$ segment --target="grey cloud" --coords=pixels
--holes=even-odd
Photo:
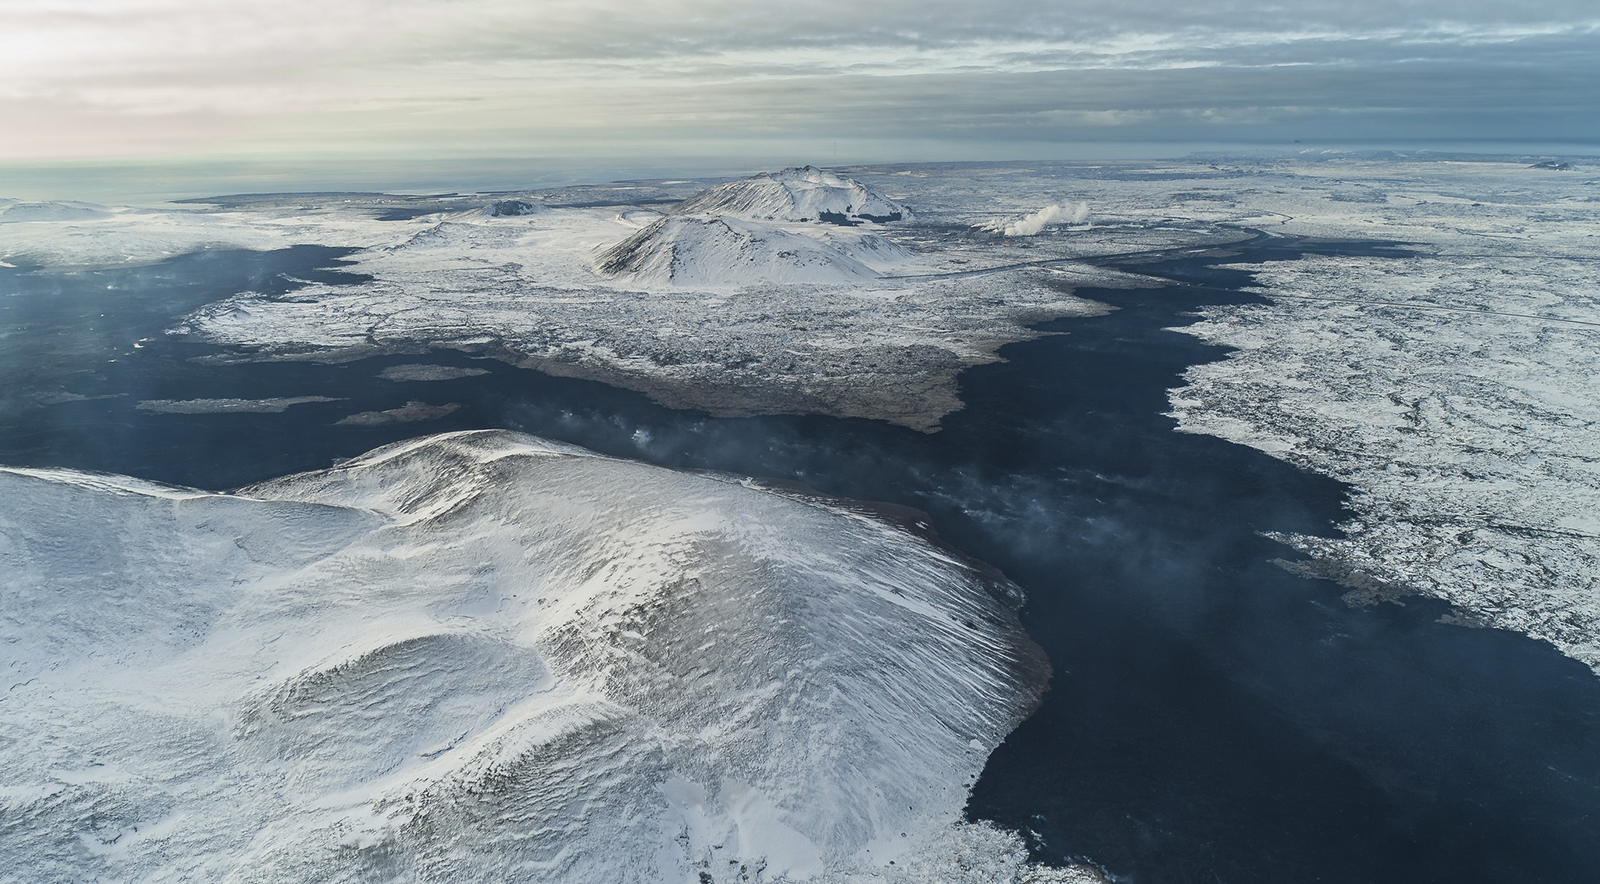
[[[1003,0],[975,4],[966,0],[931,0],[868,3],[840,0],[759,3],[703,1],[619,7],[613,4],[523,4],[495,8],[480,19],[462,18],[454,30],[447,24],[434,41],[419,35],[419,46],[429,46],[434,57],[635,58],[713,54],[734,49],[870,47],[935,50],[980,41],[1006,42],[1025,41],[1107,42],[1131,35],[1178,36],[1193,41],[1213,36],[1224,45],[1234,33],[1294,35],[1321,31],[1352,36],[1390,34],[1392,39],[1468,41],[1550,26],[1563,27],[1600,20],[1600,12],[1587,3],[1548,2],[1511,5],[1502,2],[1404,3],[1358,0],[1339,4],[1225,3],[1178,3],[1167,0],[1092,0],[1070,3]]]
[[[19,2],[0,12],[0,97],[19,125],[0,135],[0,157],[107,150],[81,144],[82,132],[103,131],[105,145],[141,143],[150,151],[182,151],[201,140],[242,150],[363,152],[397,144],[435,151],[611,151],[716,139],[779,143],[824,132],[855,139],[905,138],[989,142],[988,155],[1002,157],[1012,141],[1286,137],[1490,138],[1509,131],[1537,139],[1600,140],[1600,111],[1592,84],[1600,79],[1600,12],[1591,2],[1405,2],[1362,0],[1340,3],[991,0],[817,0],[813,2],[494,0],[283,0],[273,5],[213,0]]]
[[[1600,81],[1600,50],[1589,42],[1550,39],[1532,52],[1550,61],[1547,65],[1528,65],[1528,53],[1511,46],[1401,58],[1364,44],[1326,46],[1314,61],[1305,50],[1186,69],[1108,69],[1007,72],[979,71],[879,77],[836,70],[828,75],[726,79],[722,83],[657,81],[633,90],[593,92],[585,97],[592,110],[627,126],[649,123],[665,134],[678,127],[707,134],[727,129],[834,131],[860,137],[889,130],[930,137],[953,135],[1011,137],[1023,132],[1042,137],[1084,136],[1089,114],[1104,114],[1101,126],[1152,138],[1166,125],[1165,137],[1182,137],[1193,130],[1282,120],[1317,127],[1324,138],[1349,125],[1353,115],[1366,114],[1372,128],[1405,127],[1389,112],[1411,110],[1422,116],[1456,115],[1455,137],[1493,137],[1496,118],[1540,121],[1544,137],[1600,135],[1591,83]]]

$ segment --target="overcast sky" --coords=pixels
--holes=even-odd
[[[858,159],[1018,156],[1061,144],[1157,141],[1181,144],[1350,140],[1401,145],[1426,140],[1600,143],[1600,3],[1350,0],[1316,3],[1245,0],[822,0],[815,2],[683,0],[0,0],[0,160],[290,154],[460,156],[790,155],[834,149]]]

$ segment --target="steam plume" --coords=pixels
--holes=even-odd
[[[1042,209],[1019,220],[1010,222],[999,219],[981,225],[984,229],[1010,236],[1035,236],[1049,225],[1065,222],[1082,223],[1088,215],[1088,204],[1080,201],[1070,212],[1060,204],[1053,204]]]

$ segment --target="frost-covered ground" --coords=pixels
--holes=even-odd
[[[1294,217],[1273,229],[1323,237],[1393,239],[1413,244],[1415,258],[1326,256],[1248,266],[1268,304],[1208,309],[1189,334],[1241,349],[1222,362],[1195,367],[1171,400],[1182,430],[1220,435],[1352,484],[1355,518],[1343,526],[1346,538],[1285,537],[1316,558],[1310,570],[1351,584],[1353,602],[1424,594],[1454,603],[1458,621],[1512,629],[1548,640],[1566,653],[1600,670],[1600,377],[1600,187],[1592,174],[1531,169],[1520,163],[1343,163],[1294,172],[1295,191],[1254,195],[1251,202]]]
[[[937,213],[912,227],[907,208],[862,186],[813,169],[784,177],[765,176],[706,191],[681,204],[661,194],[694,195],[695,188],[647,188],[535,195],[523,199],[423,201],[410,207],[395,198],[336,195],[228,200],[210,209],[110,210],[0,226],[0,257],[10,262],[77,266],[158,259],[202,247],[268,248],[303,243],[359,248],[349,269],[373,278],[358,285],[309,284],[284,297],[248,292],[199,310],[173,332],[231,347],[239,358],[335,360],[440,347],[483,353],[556,374],[594,378],[649,394],[665,404],[727,414],[811,412],[882,419],[927,430],[959,405],[955,380],[962,369],[993,360],[998,346],[1035,335],[1028,326],[1048,318],[1095,313],[1100,307],[1070,294],[1080,284],[1125,285],[1138,278],[1073,262],[1035,267],[1038,259],[1071,257],[1073,251],[1012,248],[998,235],[945,224]],[[971,275],[1017,263],[1016,269]]]
[[[795,880],[1083,880],[1083,872],[1030,869],[1015,835],[959,822],[968,789],[991,750],[1037,702],[1049,670],[1014,618],[1018,595],[922,539],[851,509],[725,477],[668,471],[510,433],[477,431],[397,443],[331,469],[219,494],[70,471],[0,469],[0,682],[0,861],[31,881],[136,880],[335,881],[377,880],[756,881]]]

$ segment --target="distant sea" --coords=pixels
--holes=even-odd
[[[600,181],[746,175],[783,165],[818,165],[842,168],[870,168],[873,164],[948,162],[1068,162],[1143,161],[1191,157],[1322,158],[1395,155],[1449,159],[1507,159],[1559,158],[1583,162],[1600,161],[1600,144],[1585,142],[1531,142],[1512,139],[1489,141],[1336,142],[1286,139],[1268,142],[1030,142],[981,143],[965,148],[944,142],[823,143],[797,145],[791,158],[773,157],[770,147],[750,154],[544,157],[486,156],[471,158],[419,155],[345,156],[260,155],[114,160],[80,159],[0,162],[0,199],[71,200],[138,206],[224,194],[330,191],[424,194],[518,191]]]
[[[1088,859],[1137,884],[1271,882],[1591,882],[1600,866],[1600,678],[1546,645],[1512,633],[1442,625],[1443,604],[1419,599],[1357,610],[1341,602],[1342,586],[1296,577],[1273,562],[1293,552],[1260,536],[1263,531],[1333,532],[1345,488],[1236,444],[1174,432],[1165,394],[1186,366],[1226,355],[1170,328],[1202,304],[1243,302],[1246,274],[1192,260],[1136,268],[1192,284],[1160,289],[1079,292],[1121,308],[1104,316],[1048,323],[1053,335],[1004,348],[1005,362],[972,369],[962,379],[963,409],[930,435],[867,421],[800,416],[729,419],[666,409],[630,392],[444,351],[341,363],[216,363],[217,349],[162,337],[171,320],[197,305],[243,290],[288,292],[304,280],[349,281],[334,249],[301,247],[268,253],[210,251],[143,268],[74,272],[0,268],[0,464],[97,469],[215,490],[317,467],[395,440],[449,430],[503,426],[664,465],[796,480],[830,494],[924,509],[947,542],[1002,569],[1029,593],[1023,623],[1051,657],[1056,677],[1041,709],[996,752],[974,790],[968,813],[1023,831],[1039,859]],[[1285,257],[1314,246],[1279,240],[1229,262]]]

